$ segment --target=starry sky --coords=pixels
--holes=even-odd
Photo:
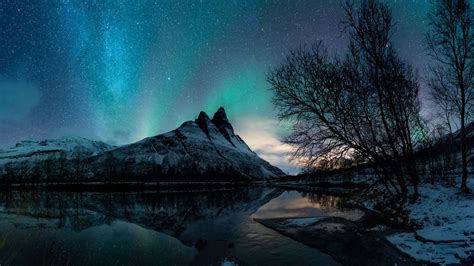
[[[321,40],[332,52],[345,53],[346,39],[340,32],[343,15],[339,0],[233,0],[93,1],[56,0],[46,1],[0,1],[0,148],[10,147],[19,140],[29,138],[40,139],[74,135],[105,141],[114,144],[125,144],[174,129],[184,121],[194,119],[201,110],[213,114],[219,106],[224,106],[235,129],[254,150],[266,159],[287,171],[293,171],[294,167],[288,165],[286,154],[290,148],[279,141],[287,132],[287,126],[277,121],[265,77],[270,68],[279,64],[289,50]],[[384,0],[393,9],[397,32],[393,39],[401,56],[414,65],[421,75],[424,71],[428,62],[422,42],[426,29],[426,15],[431,7],[428,0]]]

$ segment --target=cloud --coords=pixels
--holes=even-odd
[[[299,166],[289,162],[291,152],[293,148],[289,145],[284,143],[280,140],[281,138],[278,133],[280,127],[278,121],[274,119],[270,119],[262,117],[244,117],[234,122],[236,133],[241,136],[250,147],[253,150],[261,157],[270,163],[280,168],[285,172],[292,174],[298,173],[301,169]]]
[[[5,121],[18,121],[27,117],[31,112],[40,102],[41,93],[38,87],[24,80],[11,80],[0,77],[0,120]]]

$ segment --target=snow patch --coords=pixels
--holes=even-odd
[[[387,237],[388,240],[395,245],[400,250],[420,261],[426,261],[443,264],[458,263],[474,254],[474,197],[471,195],[467,196],[459,193],[459,187],[445,187],[441,185],[424,185],[419,188],[421,197],[419,202],[407,206],[410,213],[410,218],[415,220],[423,226],[423,228],[412,233],[405,233],[395,234]],[[467,186],[474,188],[474,181],[470,178]]]

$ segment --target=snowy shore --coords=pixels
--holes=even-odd
[[[406,214],[410,225],[417,225],[416,229],[410,230],[391,229],[388,225],[381,225],[371,228],[371,226],[364,228],[359,227],[360,232],[365,232],[365,236],[371,237],[371,232],[380,232],[380,236],[386,240],[401,253],[413,259],[414,263],[429,263],[447,265],[474,265],[474,194],[468,195],[460,193],[459,186],[450,187],[443,184],[421,184],[419,189],[420,199],[414,203],[405,204]],[[318,234],[311,238],[307,235],[312,230],[316,230],[315,225],[322,222],[313,218],[304,218],[285,221],[258,221],[272,228],[282,232],[310,245],[317,245],[322,231],[318,229]],[[345,204],[349,206],[358,206],[366,210],[377,212],[381,214],[385,213],[374,206],[380,205],[381,194],[370,195],[368,190],[360,191],[347,200]],[[307,184],[293,184],[292,188],[303,191],[314,190]],[[298,239],[296,231],[305,230],[306,236]],[[470,178],[468,182],[468,187],[474,190],[474,181]],[[403,221],[393,223],[394,228],[399,228]],[[325,234],[334,236],[334,232],[327,232],[323,230]],[[327,248],[322,243],[319,248]]]
[[[422,185],[420,188],[421,199],[417,202],[406,206],[409,212],[410,219],[414,220],[421,225],[421,229],[411,232],[400,233],[387,236],[387,239],[393,244],[402,252],[420,261],[430,262],[440,264],[460,264],[473,265],[474,261],[474,195],[464,195],[459,192],[459,187],[447,187],[440,185]],[[474,189],[474,180],[470,179],[468,185],[472,189]]]

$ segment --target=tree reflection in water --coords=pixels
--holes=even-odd
[[[342,202],[341,197],[330,195],[318,193],[314,193],[302,192],[302,196],[307,198],[319,208],[325,210],[332,209],[345,210],[343,205]]]

